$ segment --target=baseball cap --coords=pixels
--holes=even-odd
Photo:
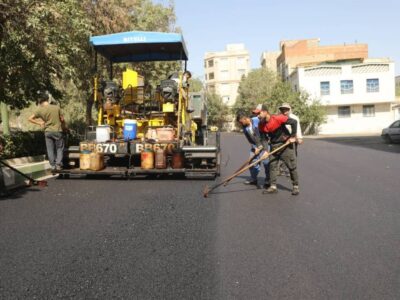
[[[252,111],[254,114],[258,114],[262,111],[268,111],[267,105],[265,104],[258,104],[256,108]]]
[[[262,104],[258,104],[255,109],[252,110],[252,113],[256,114],[260,113],[262,108]]]
[[[290,104],[288,103],[283,103],[283,104],[279,106],[279,109],[285,108],[290,110],[291,108]]]

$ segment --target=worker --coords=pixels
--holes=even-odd
[[[295,119],[297,122],[297,131],[295,147],[295,153],[297,157],[298,151],[298,145],[301,145],[303,142],[303,138],[300,123],[300,121],[297,115],[293,114],[291,107],[289,103],[283,103],[279,108],[280,113],[289,117],[290,118]],[[290,174],[284,164],[280,163],[279,166],[279,174],[281,175],[285,175],[289,178]],[[290,133],[291,127],[287,125],[286,127],[287,127],[289,131]]]
[[[282,160],[289,170],[293,187],[292,190],[292,195],[299,195],[299,187],[296,157],[294,147],[294,143],[296,142],[297,126],[297,121],[282,114],[276,115],[271,115],[267,109],[266,105],[262,105],[259,115],[260,122],[259,127],[260,132],[268,135],[270,142],[271,152],[289,141],[290,144],[278,152],[270,156],[270,187],[262,193],[278,193],[277,187],[278,165],[280,160]],[[291,131],[289,132],[285,125],[291,126]]]
[[[45,140],[48,158],[53,172],[56,170],[58,171],[62,169],[62,163],[64,147],[64,143],[63,130],[65,130],[65,124],[64,119],[61,113],[59,106],[55,105],[50,105],[49,100],[49,95],[45,92],[40,92],[38,102],[39,108],[27,119],[32,123],[40,126],[44,129],[45,135]]]
[[[253,117],[251,118],[247,115],[241,112],[237,116],[236,121],[242,125],[244,134],[251,146],[250,153],[250,157],[254,157],[250,163],[254,161],[259,159],[264,153],[264,151],[268,151],[268,147],[266,143],[263,143],[260,137],[258,126],[259,121],[258,117]],[[260,171],[260,164],[256,164],[256,165],[250,168],[251,179],[244,182],[244,184],[250,185],[254,185],[258,187],[258,175]],[[268,188],[270,184],[270,178],[269,163],[268,159],[261,161],[264,166],[265,174],[264,188]]]
[[[302,130],[301,129],[299,117],[293,113],[291,107],[289,103],[283,103],[279,108],[279,110],[283,115],[288,116],[288,117],[297,121],[297,128],[296,141],[296,145],[301,145],[303,142]],[[290,126],[287,126],[288,130],[290,130]]]

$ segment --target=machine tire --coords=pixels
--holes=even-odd
[[[387,134],[383,136],[383,138],[385,142],[385,143],[390,144],[393,142],[389,135]]]

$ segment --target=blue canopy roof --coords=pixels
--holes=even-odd
[[[132,62],[157,61],[188,60],[188,55],[182,34],[174,33],[149,32],[132,31],[99,36],[94,36],[90,38],[90,42],[97,52],[113,62]]]

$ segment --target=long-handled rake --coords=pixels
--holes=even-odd
[[[236,172],[219,183],[212,186],[213,187],[208,187],[208,185],[205,186],[203,190],[203,197],[208,197],[209,193],[210,193],[214,190],[220,186],[225,185],[225,183],[230,181],[231,180],[262,161],[268,158],[269,156],[278,152],[284,148],[288,145],[289,145],[289,142],[286,142],[286,143],[277,148],[270,152],[265,152],[260,158]]]
[[[17,169],[13,167],[1,160],[0,159],[0,163],[13,171],[19,174],[25,178],[29,180],[29,184],[28,185],[30,186],[35,185],[33,186],[46,187],[47,185],[47,181],[43,180],[36,180],[29,176],[23,173]]]
[[[237,169],[234,173],[237,173],[238,172],[251,162],[258,154],[259,156],[259,153],[253,155]],[[227,180],[223,185],[225,186],[234,178],[230,178],[232,179]]]

